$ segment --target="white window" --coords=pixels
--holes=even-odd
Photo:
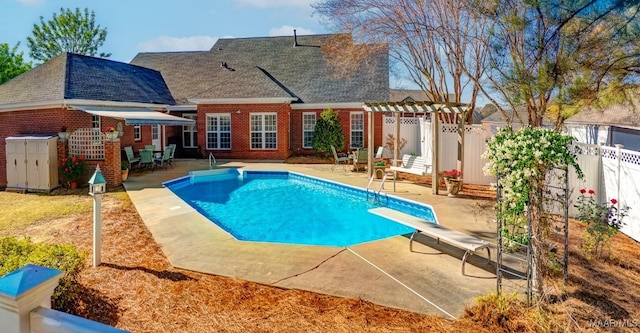
[[[316,113],[312,112],[307,113],[305,112],[302,116],[302,120],[303,134],[302,132],[303,140],[303,148],[312,148],[312,142],[315,129],[316,121]]]
[[[134,140],[137,141],[141,140],[141,126],[139,125],[134,125]]]
[[[183,144],[183,148],[197,148],[197,127],[195,123],[192,125],[186,125],[182,126]],[[197,116],[196,114],[183,114],[182,117],[187,119],[196,120]]]
[[[364,113],[360,112],[352,112],[350,115],[350,148],[360,148],[364,147]]]
[[[206,120],[207,149],[218,149],[231,150],[231,115],[227,113],[228,114],[206,114]]]
[[[91,124],[93,129],[97,129],[100,130],[101,128],[101,120],[100,116],[92,115],[92,117]]]
[[[101,127],[101,118],[100,116],[92,115],[91,123],[91,127],[93,130],[93,141],[97,143],[101,141],[102,140]]]
[[[277,113],[252,113],[250,116],[251,149],[277,149]]]

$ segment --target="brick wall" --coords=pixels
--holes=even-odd
[[[249,105],[241,104],[217,105],[198,105],[198,117],[197,121],[198,141],[203,156],[207,156],[211,151],[217,159],[285,159],[290,156],[289,145],[289,121],[290,105],[284,104],[253,104]],[[261,113],[264,112],[275,112],[277,115],[277,126],[278,130],[277,143],[277,149],[259,150],[255,149],[251,149],[250,134],[250,113]],[[231,150],[208,150],[206,136],[206,113],[227,113],[231,115],[231,133],[232,139],[231,146]]]
[[[303,147],[302,128],[302,123],[303,113],[314,112],[316,115],[316,120],[320,118],[320,114],[325,110],[321,109],[316,110],[292,110],[291,115],[291,150],[293,154],[300,155],[316,154],[312,149]],[[361,109],[333,109],[338,115],[345,138],[345,146],[342,151],[348,151],[350,146],[350,116],[351,112],[363,112],[365,122],[364,133],[364,144],[367,145],[368,141],[368,122],[369,124],[368,114]],[[376,147],[381,145],[383,140],[382,135],[382,130],[383,126],[381,113],[374,113],[374,144]]]

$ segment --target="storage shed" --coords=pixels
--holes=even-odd
[[[49,191],[58,186],[59,184],[57,165],[57,143],[58,137],[54,135],[26,135],[22,136],[14,136],[6,138],[6,154],[7,190],[36,191]]]

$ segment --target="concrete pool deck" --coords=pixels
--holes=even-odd
[[[465,277],[461,273],[461,261],[464,251],[421,235],[416,236],[414,252],[410,252],[408,236],[401,236],[345,247],[325,247],[237,241],[225,231],[215,225],[161,185],[165,181],[187,175],[188,171],[209,169],[207,160],[177,160],[175,168],[139,174],[133,172],[123,185],[142,219],[174,267],[246,280],[279,287],[305,290],[342,297],[359,298],[381,305],[450,318],[460,317],[466,304],[472,303],[475,297],[496,291],[494,250],[491,263],[487,263],[485,251],[469,257]],[[495,243],[494,203],[490,201],[447,197],[446,194],[432,195],[431,189],[405,181],[397,182],[397,191],[393,192],[393,183],[389,180],[383,191],[396,196],[432,205],[441,225]],[[219,167],[235,167],[250,170],[287,170],[365,188],[368,182],[366,174],[337,169],[331,172],[331,164],[295,164],[231,161],[219,163]]]

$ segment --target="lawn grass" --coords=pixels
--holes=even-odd
[[[35,194],[32,193],[26,194],[7,192],[0,192],[0,233],[12,229],[20,229],[29,225],[55,219],[61,218],[71,214],[92,212],[92,200],[90,196],[84,193],[61,195]]]

